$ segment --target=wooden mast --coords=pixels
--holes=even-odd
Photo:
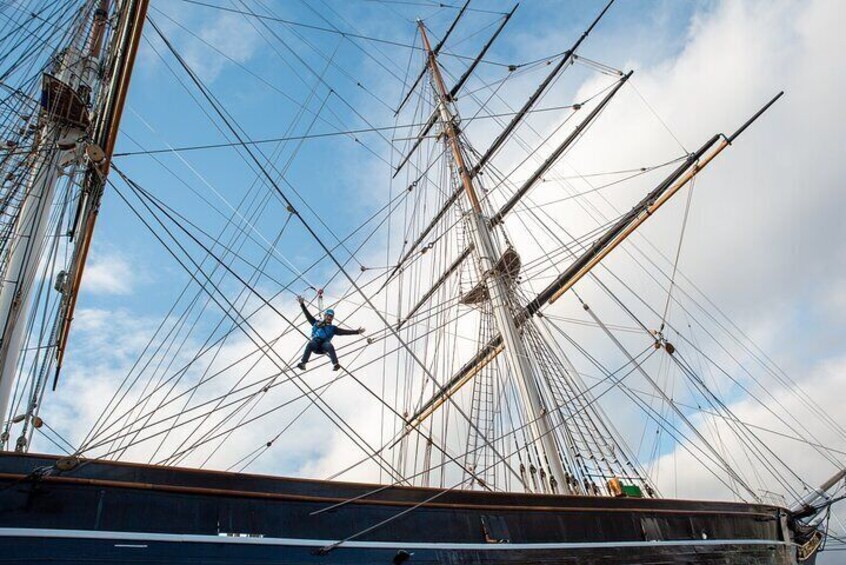
[[[122,114],[150,0],[128,0],[124,6],[114,46],[116,55],[109,84],[109,90],[102,110],[98,118],[93,138],[95,143],[102,151],[100,162],[91,164],[86,175],[86,191],[81,201],[78,215],[81,219],[80,236],[76,243],[69,272],[70,286],[60,305],[59,314],[60,318],[56,354],[57,361],[54,382],[54,389],[61,369],[86,262],[88,255],[113,152],[117,139]]]
[[[486,283],[495,320],[505,347],[505,351],[526,411],[530,434],[540,454],[542,489],[556,493],[558,484],[564,480],[566,474],[556,442],[556,436],[548,418],[548,412],[545,406],[526,351],[513,317],[508,287],[502,275],[496,268],[498,254],[491,231],[489,219],[483,215],[483,209],[475,189],[470,168],[465,160],[453,114],[450,109],[451,98],[444,83],[435,53],[431,47],[422,21],[417,21],[426,53],[433,83],[438,99],[438,112],[444,134],[452,156],[454,166],[461,180],[463,190],[470,204],[471,210],[466,218],[472,235],[480,280]]]
[[[36,272],[41,261],[57,183],[66,163],[81,163],[84,148],[91,161],[101,154],[99,148],[90,152],[86,137],[91,132],[88,106],[90,93],[98,91],[103,82],[100,74],[102,49],[108,18],[109,0],[88,3],[93,9],[91,25],[87,32],[83,23],[79,24],[75,33],[63,50],[58,52],[50,69],[42,74],[38,140],[26,182],[26,189],[14,230],[16,242],[5,258],[2,289],[0,293],[0,323],[2,329],[0,348],[0,417],[5,417],[10,402],[11,388],[18,375],[18,366],[32,308],[31,299],[37,278]],[[26,425],[37,401],[33,400],[27,409],[23,431],[15,448],[22,451],[27,446]],[[5,445],[9,438],[9,426],[3,432],[0,444]],[[10,417],[10,426],[19,419]]]

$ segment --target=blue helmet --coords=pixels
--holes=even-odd
[[[334,318],[334,314],[335,314],[333,309],[328,309],[324,311],[324,315],[327,316],[333,316]]]

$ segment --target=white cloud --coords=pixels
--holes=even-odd
[[[204,82],[212,83],[227,69],[237,64],[245,64],[254,56],[262,40],[257,31],[257,19],[249,20],[239,15],[204,7],[174,2],[151,8],[150,16],[168,40]],[[170,74],[162,65],[161,57],[170,61],[169,50],[156,32],[150,26],[140,47],[139,66],[147,73],[146,80],[154,80],[157,73],[165,73],[170,81]]]
[[[772,398],[763,405],[749,398],[730,404],[729,408],[738,419],[789,436],[805,436],[808,440],[843,452],[846,448],[846,440],[842,433],[823,423],[819,417],[808,413],[801,393],[781,387],[772,389]],[[700,498],[729,498],[725,488],[713,475],[686,450],[680,447],[660,458],[656,465],[661,471],[656,478],[665,496],[679,495]],[[841,468],[822,458],[815,448],[808,444],[783,437],[768,431],[752,428],[752,432],[783,458],[784,462],[792,469],[812,488],[818,486]],[[846,388],[846,355],[821,363],[806,375],[802,384],[804,391],[811,393],[809,399],[820,406],[822,412],[837,419],[842,407],[842,399],[835,394],[813,395],[813,391],[837,391]],[[744,446],[722,418],[705,425],[700,419],[701,428],[707,439],[717,445],[735,461],[744,462],[749,456],[748,447]],[[749,464],[738,465],[737,471],[754,486],[756,473],[761,473],[776,491],[780,488],[774,479],[760,469],[753,471]],[[814,433],[810,434],[799,428],[785,426],[785,421],[797,426],[790,419],[792,414],[805,414],[801,423]],[[796,478],[785,473],[787,481],[803,495],[809,491]],[[845,456],[835,450],[831,455],[842,462]]]
[[[98,253],[91,257],[86,266],[83,275],[82,287],[84,291],[94,294],[127,295],[133,293],[138,270],[132,268],[127,259],[115,252]]]
[[[239,15],[224,13],[212,19],[207,20],[197,29],[192,31],[197,37],[183,34],[185,45],[183,53],[190,66],[207,82],[214,81],[227,66],[237,63],[246,63],[254,54],[261,40],[252,23]]]

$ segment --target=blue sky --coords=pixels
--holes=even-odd
[[[276,49],[294,59],[282,44],[269,48],[252,27],[261,21],[176,1],[152,4],[151,17],[159,24],[253,140],[282,137],[297,109],[292,100],[306,100],[310,87],[294,77]],[[169,70],[168,65],[187,86],[190,82],[148,25],[117,152],[211,144],[226,141]],[[408,68],[409,49],[360,40],[351,42],[323,32],[277,25],[270,27],[317,69],[321,69],[320,57],[302,46],[302,39],[319,43],[327,53],[335,52],[334,64],[309,104],[314,112],[330,86],[356,107],[363,107],[363,119],[352,115],[340,99],[330,96],[326,110],[310,131],[319,133],[369,127],[394,125],[393,115],[339,71],[339,66],[392,107],[396,105],[403,85],[359,52],[358,45],[393,62],[392,70]],[[310,202],[338,233],[345,233],[360,223],[376,203],[356,199],[358,165],[373,156],[348,137],[339,137],[305,142],[289,175],[292,185],[314,197]],[[95,251],[108,256],[121,255],[134,265],[155,264],[155,269],[135,268],[131,279],[140,291],[115,297],[87,292],[83,303],[95,307],[156,307],[163,310],[170,305],[167,290],[171,278],[180,274],[167,270],[174,265],[157,261],[161,251],[115,195],[106,195]],[[584,55],[608,62],[605,54],[619,51],[620,37],[650,37],[649,41],[637,41],[638,51],[626,50],[626,57],[648,64],[681,48],[694,3],[679,3],[623,2],[606,17],[584,48]],[[508,63],[523,63],[522,53],[532,52],[531,42],[556,43],[556,51],[538,51],[536,59],[565,49],[596,14],[595,6],[583,3],[529,2],[519,8],[506,33],[491,49],[489,60]],[[415,39],[414,19],[421,11],[436,38],[456,14],[456,9],[425,9],[420,6],[393,5],[388,8],[376,2],[327,3],[356,26],[344,28],[410,45]],[[253,178],[230,147],[186,153],[183,157],[231,201]],[[158,194],[167,194],[167,203],[189,207],[197,198],[148,156],[116,158],[116,162],[133,178]],[[274,7],[275,13],[297,22],[326,26],[304,3],[286,3]],[[176,158],[163,153],[158,159],[199,187],[204,196],[220,204],[204,183]],[[464,37],[498,20],[497,14],[471,13],[455,37]],[[390,161],[389,145],[372,133],[358,136],[374,151]],[[212,44],[238,63],[230,62],[202,41],[218,39],[228,25],[244,36]],[[454,48],[457,55],[473,55],[483,32]],[[443,64],[458,75],[464,59],[451,58]],[[506,11],[510,3],[484,3],[484,10]],[[308,84],[316,79],[299,64],[294,68]],[[502,67],[483,68],[483,75],[502,77]],[[294,245],[309,245],[309,240],[296,231]],[[333,175],[325,175],[328,156],[342,156],[332,160]],[[203,222],[216,221],[207,209],[201,211]],[[299,124],[295,134],[307,131],[310,118]],[[422,64],[418,55],[410,66],[416,73]],[[263,227],[272,232],[273,217]],[[343,127],[331,112],[343,118]]]

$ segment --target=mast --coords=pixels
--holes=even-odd
[[[485,217],[471,175],[471,169],[467,164],[455,125],[455,114],[450,108],[451,100],[443,80],[435,53],[431,47],[422,21],[417,21],[420,31],[438,101],[438,114],[452,158],[454,167],[460,177],[463,189],[472,208],[467,215],[467,221],[473,240],[479,278],[486,283],[495,320],[505,346],[505,352],[527,414],[529,429],[540,453],[541,461],[547,465],[550,473],[549,484],[543,483],[551,492],[557,491],[556,486],[565,476],[565,471],[561,462],[553,431],[547,416],[528,356],[514,320],[508,286],[503,276],[496,267],[499,255],[491,230],[489,219]]]
[[[94,141],[102,151],[100,162],[92,163],[87,172],[85,195],[77,215],[81,218],[80,227],[80,236],[74,249],[68,276],[69,288],[63,296],[59,309],[59,327],[57,339],[55,380],[57,380],[62,367],[63,359],[84,270],[98,215],[100,203],[105,185],[134,65],[150,0],[129,0],[124,4],[115,43],[113,70],[109,82],[107,95],[95,126]]]
[[[554,81],[572,61],[577,50],[607,12],[615,0],[610,0],[576,42],[566,51],[561,59],[553,68],[534,92],[517,112],[491,145],[480,158],[470,173],[472,179],[484,165],[494,154],[529,113]],[[409,245],[406,252],[388,276],[388,280],[392,279],[403,265],[414,253],[427,236],[437,225],[459,198],[464,189],[458,187],[445,201],[426,227],[418,235],[415,241]],[[498,35],[504,25],[514,13],[514,8],[506,17],[503,23],[464,74],[449,93],[448,101],[453,102],[456,94],[464,84],[493,41]],[[394,172],[394,177],[408,161],[412,153],[419,147],[422,140],[437,120],[437,111],[426,123],[411,149]]]
[[[98,80],[96,73],[106,14],[99,8],[94,15],[89,46],[85,51],[82,25],[77,31],[68,47],[61,52],[51,71],[42,75],[42,99],[39,123],[38,142],[35,146],[30,173],[24,187],[24,195],[2,277],[0,294],[0,415],[6,415],[30,312],[30,301],[45,242],[57,182],[64,168],[82,158],[81,142],[89,122],[86,108],[88,99]]]
[[[490,220],[491,227],[495,227],[503,222],[505,217],[542,177],[575,142],[579,139],[626,82],[632,76],[632,70],[624,75],[618,82],[589,114],[556,148],[520,187]],[[471,242],[442,275],[408,312],[400,322],[400,326],[413,316],[461,264],[470,255],[473,246]],[[416,240],[408,253],[413,253],[418,244]],[[450,97],[454,97],[454,89],[450,93]],[[448,208],[440,209],[445,213]],[[424,231],[423,236],[429,233]],[[436,113],[434,119],[438,118]],[[421,237],[418,241],[423,241]]]
[[[54,74],[43,74],[39,140],[35,146],[30,175],[24,187],[25,195],[13,233],[0,285],[0,418],[17,423],[22,419],[8,414],[12,388],[18,374],[22,348],[32,310],[33,293],[45,245],[57,185],[62,173],[70,174],[72,181],[86,162],[75,222],[69,237],[75,240],[71,262],[66,272],[59,273],[55,288],[62,295],[56,315],[54,330],[49,345],[55,348],[58,374],[86,257],[116,135],[147,6],[147,0],[129,0],[119,5],[116,30],[104,55],[103,50],[111,0],[92,0],[89,5],[93,14],[89,30],[82,24],[68,47],[62,51],[54,67]],[[15,448],[23,452],[28,444],[27,427],[37,411],[39,397],[36,393],[26,407],[23,428]],[[46,354],[38,373],[38,389],[45,386],[47,371],[55,360]],[[8,428],[0,444],[1,449],[8,440]]]

